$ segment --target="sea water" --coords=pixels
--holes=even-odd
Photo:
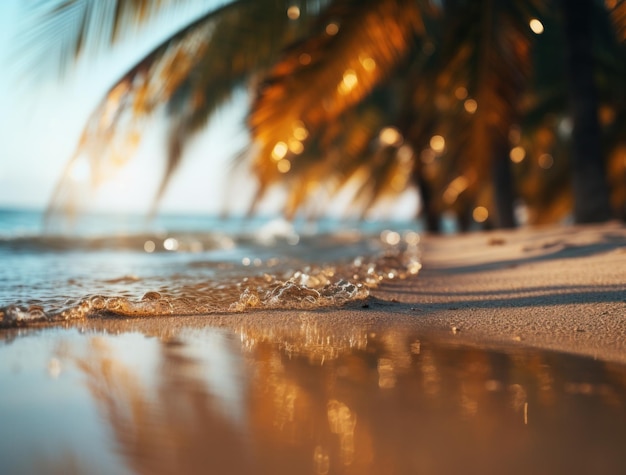
[[[138,215],[87,215],[70,222],[66,220],[44,224],[43,212],[34,211],[0,210],[0,325],[7,326],[114,316],[145,318],[153,316],[186,315],[244,311],[250,308],[311,308],[342,305],[346,302],[367,297],[370,290],[384,280],[402,278],[419,272],[419,235],[413,222],[390,223],[334,220],[288,222],[278,217],[247,219],[181,215],[162,215],[152,219]]]

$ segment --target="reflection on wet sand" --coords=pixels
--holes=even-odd
[[[158,371],[148,379],[132,370],[133,362],[120,359],[110,346],[113,336],[92,337],[88,354],[70,357],[86,376],[86,383],[113,434],[117,451],[131,470],[137,473],[297,474],[532,473],[624,473],[626,465],[623,449],[626,438],[626,369],[621,366],[558,354],[526,350],[488,351],[481,348],[439,343],[395,329],[377,333],[362,328],[342,333],[327,333],[313,323],[304,321],[299,331],[281,332],[275,329],[262,332],[241,327],[238,334],[221,330],[189,330],[158,342]]]

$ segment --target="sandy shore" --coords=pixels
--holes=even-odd
[[[471,234],[451,237],[425,237],[423,244],[423,269],[417,279],[387,285],[375,292],[375,296],[385,301],[395,300],[412,306],[418,326],[452,333],[457,338],[478,343],[523,345],[586,355],[608,360],[626,362],[626,229],[622,224],[613,223],[600,226],[555,227]]]
[[[316,333],[348,338],[355,332],[405,330],[435,338],[488,347],[520,346],[563,351],[626,364],[626,226],[617,222],[598,226],[554,227],[491,232],[452,236],[424,236],[423,241],[423,268],[416,278],[388,282],[373,291],[368,301],[351,304],[343,308],[308,311],[252,311],[240,314],[119,320],[101,319],[75,324],[81,327],[110,331],[136,331],[161,337],[176,333],[182,328],[197,328],[210,325],[260,334],[271,334],[273,339],[301,338],[303,329],[314,325]]]

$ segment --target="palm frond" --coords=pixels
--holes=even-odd
[[[249,123],[258,152],[252,164],[263,189],[272,183],[302,174],[295,182],[301,184],[308,178],[313,183],[318,181],[317,173],[321,170],[329,170],[329,166],[315,165],[310,162],[333,160],[338,146],[330,137],[341,123],[343,132],[348,135],[345,112],[364,100],[381,80],[386,79],[412,48],[416,37],[423,33],[422,10],[419,2],[400,0],[371,0],[364,2],[349,0],[335,0],[324,12],[310,37],[289,48],[261,85],[250,114]],[[298,187],[288,205],[290,213],[302,202],[302,187]],[[334,174],[342,185],[350,175],[338,165]],[[342,155],[341,161],[348,161],[359,154]],[[376,136],[382,123],[371,129]],[[355,130],[367,121],[360,120]]]
[[[220,18],[240,6],[235,2],[204,16],[161,44],[133,67],[111,88],[87,122],[76,150],[56,188],[48,208],[48,215],[66,209],[73,197],[72,171],[78,167],[88,171],[93,189],[113,175],[131,159],[139,144],[147,122],[158,108],[180,100],[181,89],[207,52],[216,24]],[[177,158],[174,145],[170,145],[171,155]],[[170,173],[176,167],[169,164]]]
[[[459,5],[460,11],[453,9],[447,13],[458,20],[452,23],[448,38],[455,43],[444,45],[443,58],[451,66],[442,68],[439,83],[447,93],[452,109],[451,122],[441,124],[441,134],[452,139],[445,157],[450,182],[461,176],[465,177],[463,191],[472,202],[477,199],[479,192],[484,196],[491,196],[481,192],[491,187],[494,160],[508,160],[508,135],[511,128],[519,119],[521,94],[530,72],[531,59],[530,52],[531,33],[528,27],[529,13],[523,9],[527,4],[523,2],[498,2],[486,0],[479,2],[465,2]],[[456,98],[452,97],[459,88],[466,90],[467,97]]]
[[[126,37],[128,33],[136,31],[165,11],[173,15],[199,3],[195,0],[43,0],[36,2],[24,2],[23,6],[26,24],[20,28],[23,32],[17,39],[18,45],[16,49],[20,54],[18,60],[27,76],[35,77],[43,73],[63,77],[79,57],[100,52],[105,48]]]
[[[225,12],[216,24],[206,49],[199,54],[197,63],[189,72],[168,103],[167,115],[170,121],[167,166],[157,197],[157,202],[165,190],[168,182],[181,160],[185,145],[194,134],[205,125],[212,113],[228,100],[236,87],[243,87],[248,79],[270,67],[291,37],[301,35],[307,20],[305,12],[300,16],[297,22],[292,21],[285,13],[286,9],[284,1],[244,2],[238,7]]]
[[[621,41],[626,41],[626,0],[605,0],[605,3],[610,13],[612,21],[614,25],[616,37]]]

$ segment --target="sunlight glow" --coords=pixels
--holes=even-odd
[[[535,18],[534,18],[530,20],[529,25],[530,29],[536,34],[538,35],[543,33],[544,31],[544,27],[541,21]]]
[[[151,240],[149,240],[145,241],[143,248],[144,247],[145,252],[150,253],[154,252],[156,248],[156,247],[155,243]]]
[[[281,141],[281,142],[276,143],[271,154],[273,160],[278,161],[282,160],[284,158],[288,151],[288,147],[286,143]]]

